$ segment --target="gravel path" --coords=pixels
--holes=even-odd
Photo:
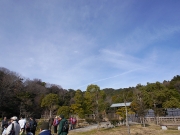
[[[73,130],[68,131],[70,132],[84,132],[89,131],[95,129],[97,129],[98,125],[99,124],[92,124],[94,125],[90,125],[83,128],[77,128]],[[110,122],[101,122],[100,125],[101,123],[101,127],[107,127],[107,124],[110,124]]]
[[[89,131],[95,129],[97,129],[98,125],[99,124],[92,124],[94,125],[90,125],[83,128],[77,128],[73,130],[69,130],[69,132],[84,132]],[[114,127],[109,123],[111,122],[101,122],[100,124],[102,125],[99,127],[103,128],[101,127],[107,128],[107,123],[108,125],[108,127]],[[133,122],[129,122],[130,125],[138,124],[140,123]]]

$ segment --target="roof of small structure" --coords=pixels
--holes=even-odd
[[[116,103],[114,104],[113,104],[109,107],[121,107],[125,106],[125,103]],[[130,106],[131,102],[127,102],[126,105],[126,106]]]

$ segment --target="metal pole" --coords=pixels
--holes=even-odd
[[[125,102],[125,106],[126,114],[126,125],[128,128],[128,135],[130,135],[130,129],[128,119],[128,113],[126,104],[126,100]]]

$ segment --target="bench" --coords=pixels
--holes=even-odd
[[[167,126],[177,126],[179,131],[180,129],[180,123],[160,123],[160,125],[162,128],[162,130],[167,130]]]

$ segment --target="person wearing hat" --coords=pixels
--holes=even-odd
[[[68,121],[64,118],[64,115],[60,115],[58,118],[60,122],[59,125],[58,131],[58,135],[67,135],[68,133],[68,131],[64,131],[63,130],[63,126],[66,124],[64,123]],[[68,126],[67,130],[70,128]]]
[[[54,129],[54,134],[57,134],[57,127],[59,123],[58,117],[57,115],[54,119],[53,123]]]
[[[40,127],[40,131],[39,135],[51,135],[51,131],[49,129],[49,123],[47,122],[43,122]]]
[[[11,117],[11,124],[7,127],[6,134],[10,134],[11,130],[13,129],[15,133],[15,135],[19,135],[20,131],[20,126],[17,121],[18,120],[16,116],[12,116],[14,117]]]

